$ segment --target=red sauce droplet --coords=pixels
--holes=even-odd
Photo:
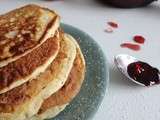
[[[108,26],[109,25],[114,28],[118,28],[118,24],[114,22],[108,22]]]
[[[123,48],[128,48],[135,51],[139,51],[140,50],[140,46],[136,44],[130,43],[122,43],[120,46]]]
[[[135,35],[137,36],[134,36],[133,40],[138,43],[143,44],[145,42],[145,38],[144,37],[140,35]]]

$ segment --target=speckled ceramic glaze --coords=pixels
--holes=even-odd
[[[69,25],[63,24],[61,24],[61,26],[64,30],[67,34],[68,33],[74,37],[78,42],[81,48],[85,58],[86,62],[86,74],[85,79],[80,92],[77,96],[66,108],[63,112],[62,112],[56,117],[49,120],[91,120],[98,109],[99,106],[106,92],[106,87],[108,84],[108,80],[109,76],[108,72],[108,66],[107,66],[105,57],[101,49],[93,39],[87,34],[76,28]]]

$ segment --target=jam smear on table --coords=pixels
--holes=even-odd
[[[139,45],[131,43],[122,43],[120,46],[123,48],[128,48],[135,51],[139,51],[141,48]]]
[[[133,38],[134,41],[141,44],[144,44],[145,40],[145,38],[143,36],[139,35],[135,35]]]
[[[128,65],[127,70],[128,73],[130,77],[134,79],[136,81],[145,85],[146,86],[150,86],[156,84],[160,84],[159,71],[157,68],[155,68],[148,64],[144,62],[138,61],[139,62],[134,62]]]
[[[109,23],[108,21],[108,25],[114,28],[118,28],[118,23],[110,21]]]

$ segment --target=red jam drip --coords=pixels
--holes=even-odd
[[[123,48],[128,48],[135,51],[139,51],[141,48],[139,45],[131,43],[122,43],[120,46]]]
[[[160,83],[159,74],[159,70],[156,68],[155,68],[144,62],[138,61],[139,62],[135,62],[128,65],[127,71],[130,77],[136,81],[145,85],[146,86],[155,85],[153,84],[158,84]]]
[[[118,24],[114,22],[108,22],[108,26],[109,25],[114,28],[118,28]]]
[[[133,40],[138,43],[143,44],[144,44],[145,40],[145,38],[144,37],[140,35],[135,35],[137,36],[134,36]]]

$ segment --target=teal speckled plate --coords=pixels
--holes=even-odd
[[[105,94],[107,85],[108,85],[109,76],[109,72],[105,57],[101,49],[98,45],[89,35],[78,29],[69,25],[63,24],[61,24],[61,26],[64,30],[67,33],[72,35],[78,42],[81,48],[85,58],[86,62],[86,74],[85,79],[80,92],[77,96],[66,108],[63,112],[62,112],[56,117],[49,120],[88,120],[92,119],[94,115],[98,109]]]

